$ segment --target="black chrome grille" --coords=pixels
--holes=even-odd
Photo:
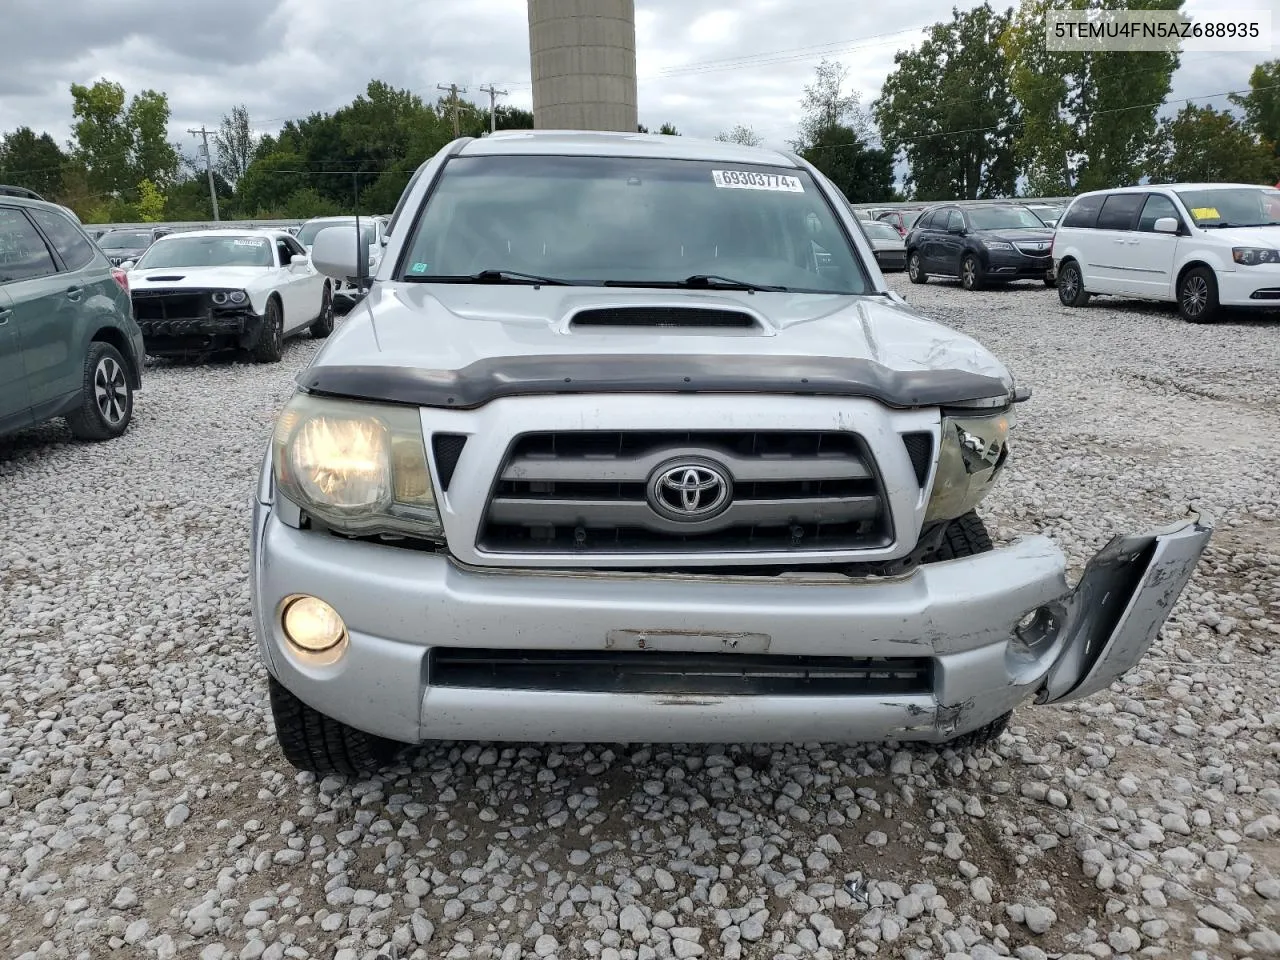
[[[212,313],[208,292],[184,293],[176,293],[164,291],[139,290],[132,293],[132,299],[136,320],[142,321],[185,320],[209,318]],[[244,310],[243,306],[236,309]]]
[[[428,683],[434,686],[518,690],[683,695],[847,696],[928,694],[933,691],[932,662],[929,658],[872,658],[689,653],[648,651],[540,651],[435,647],[429,653]]]
[[[655,431],[651,432],[573,432],[525,434],[515,440],[499,472],[476,544],[482,551],[541,553],[794,552],[871,549],[892,543],[892,526],[875,463],[860,435],[833,431]],[[731,498],[722,513],[693,522],[660,514],[649,502],[649,481],[659,470],[690,458],[715,464],[731,483]]]

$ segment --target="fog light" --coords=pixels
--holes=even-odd
[[[283,611],[282,624],[287,638],[300,649],[313,653],[323,652],[334,647],[346,637],[345,624],[337,611],[324,601],[314,597],[303,596],[290,601]]]

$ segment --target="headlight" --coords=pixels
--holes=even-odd
[[[248,299],[246,291],[237,290],[229,292],[228,298],[231,303],[238,304],[244,303]]]
[[[1012,243],[1004,241],[994,240],[983,241],[985,246],[988,250],[1013,250],[1014,248]]]
[[[955,519],[974,508],[989,492],[1007,458],[1009,432],[1015,417],[1012,408],[984,416],[945,416],[942,421],[938,463],[930,500],[925,517],[926,522]]]
[[[428,469],[418,411],[414,408],[332,399],[297,393],[289,402],[276,425],[272,450],[275,482],[282,495],[334,530],[355,535],[390,534],[440,538],[443,533]]]
[[[1270,263],[1280,263],[1280,251],[1268,248],[1242,247],[1234,247],[1232,251],[1234,263],[1245,265],[1256,265]]]

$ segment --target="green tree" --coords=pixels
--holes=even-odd
[[[761,137],[749,126],[738,124],[728,131],[723,131],[715,136],[716,141],[735,143],[750,147],[758,146],[763,142]]]
[[[1277,175],[1277,161],[1270,144],[1260,144],[1243,124],[1229,112],[1188,104],[1174,117],[1163,120],[1153,154],[1151,177],[1157,182],[1220,182],[1274,183]]]
[[[244,174],[254,157],[258,139],[252,129],[247,108],[244,104],[232,107],[229,114],[223,116],[218,131],[214,134],[213,141],[216,151],[214,170],[230,183],[236,183]]]
[[[296,153],[279,150],[274,153],[253,161],[237,185],[236,199],[241,215],[260,216],[262,211],[282,208],[293,193],[310,185],[303,159]]]
[[[166,218],[175,221],[199,221],[212,219],[212,207],[209,196],[208,178],[202,169],[200,172],[186,175],[170,186],[166,193]],[[228,219],[254,213],[243,210],[239,198],[234,196],[230,184],[215,170],[213,175],[221,218]]]
[[[1018,156],[1028,177],[1028,191],[1034,195],[1052,195],[1135,183],[1157,134],[1157,110],[1169,92],[1171,77],[1180,60],[1175,52],[1067,52],[1046,50],[1045,20],[1050,9],[1092,10],[1115,9],[1180,11],[1183,0],[1023,0],[1001,42],[1011,68],[1010,85],[1020,107],[1020,129],[1017,139]]]
[[[175,147],[166,140],[170,111],[166,95],[152,90],[144,90],[127,103],[124,88],[116,83],[100,79],[90,87],[73,83],[70,87],[73,101],[72,156],[85,167],[90,185],[96,192],[135,199],[138,183],[147,179],[163,188],[173,181],[179,169],[179,156]]]
[[[890,151],[873,147],[870,142],[872,127],[870,119],[861,109],[858,94],[842,92],[847,70],[839,63],[823,60],[817,68],[814,82],[804,88],[802,115],[797,138],[791,142],[793,147],[836,185],[850,202],[886,201],[893,193],[893,158]]]
[[[0,140],[0,182],[32,189],[49,199],[59,196],[63,188],[63,169],[67,159],[49,133],[36,134],[30,127],[25,126],[3,136]]]
[[[657,132],[661,135],[676,136],[680,135],[676,127],[669,122],[664,122]]]
[[[498,105],[495,110],[495,128],[499,130],[512,129],[534,129],[534,117],[531,111],[507,105]]]
[[[145,179],[138,184],[138,194],[137,207],[140,220],[147,222],[157,222],[164,219],[165,205],[166,201],[164,195],[152,181]]]
[[[952,10],[952,20],[933,24],[919,48],[900,52],[872,110],[887,148],[901,152],[910,166],[905,185],[917,199],[930,200],[1008,196],[1013,194],[1017,177],[1014,142],[1017,109],[1008,81],[1008,64],[999,42],[1010,23],[1010,13],[998,14],[986,3],[969,11]]]
[[[1280,60],[1273,60],[1257,65],[1252,71],[1249,82],[1250,92],[1244,95],[1233,94],[1229,97],[1233,104],[1243,109],[1247,126],[1254,135],[1272,146],[1273,153],[1280,142]]]
[[[839,188],[850,203],[885,201],[891,199],[894,193],[893,157],[889,151],[868,146],[853,127],[837,124],[820,129],[815,139],[800,150],[800,155],[818,169]]]

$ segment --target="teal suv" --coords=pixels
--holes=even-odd
[[[114,438],[125,432],[131,419],[134,392],[140,388],[144,353],[141,331],[133,318],[127,278],[94,244],[69,212],[59,205],[0,191],[0,436],[51,418],[65,417],[73,434],[81,440],[98,441]]]

